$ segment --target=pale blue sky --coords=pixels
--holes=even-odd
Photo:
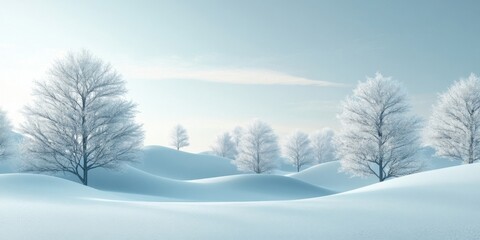
[[[70,50],[86,49],[112,64],[128,81],[129,95],[139,106],[139,120],[146,126],[146,144],[166,145],[170,128],[177,122],[182,123],[191,134],[191,146],[188,151],[206,151],[217,134],[257,117],[271,123],[281,137],[296,129],[309,132],[325,127],[338,128],[336,116],[340,102],[353,88],[357,82],[379,71],[404,83],[412,98],[415,112],[425,118],[430,114],[429,109],[439,91],[444,91],[455,79],[468,76],[471,72],[480,73],[480,1],[202,1],[0,1],[0,107],[7,110],[15,125],[23,120],[19,111],[28,100],[32,79],[42,79],[53,60]]]

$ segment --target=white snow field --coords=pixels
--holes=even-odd
[[[8,174],[0,175],[0,234],[2,239],[199,239],[480,239],[480,229],[477,222],[480,209],[480,164],[471,164],[424,172],[387,181],[344,193],[311,199],[286,201],[240,202],[159,202],[137,201],[135,196],[124,195],[100,191],[58,178],[40,175],[24,174]],[[210,179],[195,182],[207,184],[218,180]]]

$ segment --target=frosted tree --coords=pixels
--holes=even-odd
[[[98,168],[117,168],[121,163],[135,161],[143,144],[143,132],[140,125],[134,122],[135,112],[135,104],[125,99],[126,89],[124,80],[110,65],[95,57],[85,50],[78,53],[70,53],[64,58],[55,62],[48,75],[48,79],[36,83],[33,96],[33,103],[25,108],[26,121],[22,127],[22,131],[25,136],[24,148],[29,155],[25,167],[25,171],[46,172],[66,172],[74,174],[84,185],[88,185],[88,175],[91,170]]]
[[[288,137],[285,147],[285,155],[290,163],[296,168],[297,172],[299,172],[301,168],[306,165],[310,165],[314,161],[313,150],[312,146],[307,134],[299,131],[297,131]]]
[[[237,154],[237,150],[235,142],[234,143],[232,139],[231,134],[227,132],[217,136],[215,143],[212,147],[212,150],[215,155],[227,158],[234,159]]]
[[[8,119],[5,112],[1,110],[0,111],[0,161],[3,160],[7,159],[13,154],[12,137],[12,128]]]
[[[172,130],[171,135],[170,144],[176,148],[178,150],[183,147],[189,146],[189,137],[186,129],[181,125],[176,125]]]
[[[232,132],[232,139],[234,142],[236,146],[236,148],[239,148],[243,134],[244,134],[244,129],[242,127],[238,126],[234,128]]]
[[[310,138],[311,138],[312,145],[314,156],[315,162],[322,163],[337,160],[336,156],[336,152],[335,145],[333,139],[335,135],[333,129],[326,128],[312,134]]]
[[[420,170],[422,164],[414,158],[419,146],[419,120],[412,116],[408,115],[410,107],[407,100],[407,95],[399,83],[378,73],[374,78],[367,78],[367,81],[359,83],[353,94],[343,102],[343,110],[339,117],[343,128],[336,138],[338,145],[338,154],[341,160],[342,169],[355,175],[375,175],[380,182],[386,179],[414,173]]]
[[[473,163],[479,161],[480,157],[480,80],[476,75],[472,74],[466,79],[462,79],[454,83],[447,91],[439,96],[438,102],[434,108],[428,127],[428,138],[435,149],[438,155],[459,160],[467,164]]]
[[[271,171],[276,168],[279,155],[279,150],[277,137],[270,126],[266,123],[259,120],[255,120],[247,127],[241,141],[237,158],[233,161],[239,170],[247,172],[253,172],[258,174]]]

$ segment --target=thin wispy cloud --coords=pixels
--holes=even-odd
[[[265,85],[289,85],[306,86],[329,87],[343,87],[347,85],[331,81],[327,81],[296,76],[277,71],[265,69],[228,68],[201,68],[201,69],[189,67],[162,65],[161,64],[154,66],[137,66],[131,65],[120,68],[123,75],[129,79],[167,80],[181,79],[188,80],[195,80],[213,82],[232,84]]]

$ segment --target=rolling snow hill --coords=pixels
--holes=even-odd
[[[222,176],[238,174],[240,173],[232,163],[230,159],[204,154],[194,154],[160,146],[147,146],[144,150],[141,158],[138,164],[133,164],[134,167],[146,172],[162,177],[181,180],[189,180]]]
[[[173,201],[255,201],[276,200],[299,199],[322,196],[332,194],[332,191],[308,184],[298,180],[283,176],[269,175],[237,175],[203,179],[191,181],[186,181],[170,179],[154,175],[127,165],[121,172],[116,172],[100,169],[93,171],[90,178],[90,186],[102,190],[132,194],[139,194],[156,196]]]
[[[20,174],[3,175],[0,179],[0,211],[3,221],[0,227],[2,239],[64,239],[66,235],[70,239],[150,239],[154,238],[173,239],[359,239],[480,239],[480,231],[477,224],[480,198],[480,164],[471,164],[418,173],[351,191],[339,194],[305,200],[262,202],[233,202],[229,203],[213,202],[204,203],[182,202],[149,202],[129,200],[125,196],[118,197],[79,185],[73,186],[65,180],[40,175]],[[193,181],[197,183],[207,184],[219,181],[217,179]]]
[[[378,182],[378,179],[374,177],[368,177],[364,178],[360,177],[354,177],[347,173],[340,171],[340,161],[332,161],[313,166],[298,173],[290,174],[288,176],[317,186],[321,186],[338,192],[343,192],[373,184]]]
[[[375,176],[361,177],[351,176],[350,174],[340,171],[340,161],[332,161],[313,166],[298,173],[287,174],[287,176],[321,187],[327,188],[337,192],[342,192],[370,185],[378,182],[378,180]],[[461,164],[459,161],[454,161],[450,159],[435,156],[435,150],[430,147],[424,147],[418,152],[417,157],[424,162],[424,166],[423,171],[429,171],[448,167],[457,166]]]

